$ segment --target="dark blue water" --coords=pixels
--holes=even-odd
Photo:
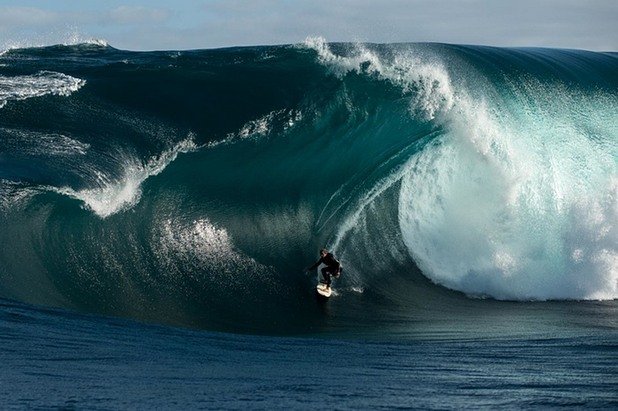
[[[487,338],[481,330],[477,336],[457,337],[394,338],[390,335],[375,335],[371,338],[279,337],[225,334],[148,325],[114,318],[87,316],[60,310],[39,308],[3,301],[0,313],[0,356],[3,366],[0,375],[0,401],[4,408],[150,409],[155,408],[251,408],[329,408],[346,409],[405,408],[428,409],[494,408],[501,407],[530,409],[562,407],[611,408],[618,406],[618,347],[615,330],[598,328],[592,332],[542,332],[530,335],[505,335]]]
[[[0,404],[17,408],[327,408],[616,407],[618,306],[618,59],[616,53],[545,49],[513,49],[435,44],[330,44],[310,38],[303,45],[160,52],[130,52],[99,44],[13,49],[0,54],[0,334],[1,343]],[[345,266],[329,301],[315,299],[316,275],[304,272],[326,245]]]

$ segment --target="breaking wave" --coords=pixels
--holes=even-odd
[[[334,301],[345,301],[338,314],[352,321],[372,321],[359,313],[361,307],[387,313],[402,309],[451,310],[490,300],[612,300],[618,298],[618,124],[618,61],[615,54],[553,49],[512,49],[434,44],[329,44],[320,38],[309,38],[301,45],[192,51],[135,53],[118,50],[106,44],[13,49],[0,55],[0,218],[4,228],[0,238],[6,246],[0,253],[0,297],[167,322],[254,332],[315,327],[319,317],[310,303],[313,280],[302,272],[322,245],[332,248],[345,267]]]

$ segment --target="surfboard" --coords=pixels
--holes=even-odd
[[[328,298],[330,297],[332,293],[332,289],[331,288],[326,286],[326,284],[320,283],[319,282],[316,288],[317,293],[321,296]]]

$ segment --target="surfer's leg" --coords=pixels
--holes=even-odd
[[[328,272],[328,267],[323,267],[321,271],[323,277],[326,285],[330,287],[331,281],[331,275],[329,271]]]

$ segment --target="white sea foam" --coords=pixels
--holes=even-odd
[[[369,205],[394,183],[401,182],[398,207],[402,239],[424,274],[437,283],[476,296],[490,296],[501,299],[618,299],[618,208],[616,155],[618,136],[610,113],[618,112],[616,97],[601,94],[579,95],[555,84],[548,87],[531,81],[520,82],[512,100],[491,100],[470,97],[465,89],[455,89],[446,70],[440,64],[419,62],[417,57],[400,54],[395,58],[383,58],[359,45],[350,57],[335,55],[322,39],[308,39],[306,45],[316,50],[320,61],[340,76],[355,72],[391,82],[405,91],[413,90],[411,104],[420,107],[426,118],[440,122],[448,131],[363,195],[340,227],[333,244],[334,249],[361,223]]]
[[[160,173],[181,153],[186,153],[197,148],[191,137],[182,141],[170,149],[157,156],[150,158],[147,162],[142,162],[130,156],[123,160],[123,175],[120,179],[112,178],[101,172],[96,172],[97,180],[94,187],[81,190],[75,190],[69,187],[55,188],[54,191],[82,201],[86,207],[100,217],[104,218],[123,210],[130,208],[139,202],[141,195],[141,186],[145,180]]]
[[[315,50],[318,54],[319,61],[331,69],[334,74],[340,77],[352,72],[374,76],[381,80],[389,81],[411,97],[410,108],[414,114],[419,114],[430,120],[440,113],[451,109],[455,101],[455,94],[447,70],[438,62],[424,61],[408,54],[399,53],[386,60],[375,52],[360,44],[355,44],[349,55],[340,56],[333,53],[324,39],[320,37],[310,37],[305,40],[304,45]]]
[[[62,73],[47,71],[42,71],[34,75],[14,76],[10,77],[4,76],[0,76],[0,108],[5,106],[9,101],[20,100],[47,95],[54,95],[67,96],[81,88],[87,81],[80,79]]]
[[[88,38],[84,39],[82,38],[78,38],[73,44],[86,44],[93,45],[101,47],[109,47],[109,44],[107,40],[98,38]]]
[[[617,112],[618,106],[602,96],[568,95],[555,86],[548,90],[525,85],[525,95],[510,102],[494,102],[502,105],[501,111],[491,111],[487,104],[461,96],[450,116],[450,132],[439,141],[411,159],[400,191],[399,216],[403,239],[422,270],[437,283],[474,295],[487,295],[501,299],[618,299],[618,211],[616,190],[617,170],[615,160],[617,135],[613,125],[590,118],[575,119],[572,111],[595,113],[599,111]],[[585,124],[597,133],[595,140],[586,131]]]
[[[4,136],[0,147],[7,149],[18,150],[22,154],[38,156],[62,156],[85,155],[90,147],[89,143],[84,143],[65,135],[54,133],[45,133],[27,130],[0,128],[0,133]]]

